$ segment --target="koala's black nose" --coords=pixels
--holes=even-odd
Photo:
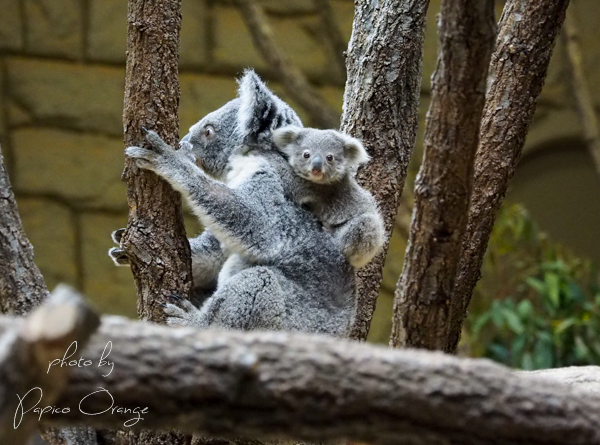
[[[311,167],[312,165],[312,170],[315,171],[319,172],[322,170],[323,162],[323,158],[319,155],[317,155],[312,158]]]

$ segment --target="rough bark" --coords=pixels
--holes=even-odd
[[[480,141],[475,160],[473,190],[469,210],[467,230],[463,242],[461,257],[456,279],[454,300],[457,305],[451,311],[458,311],[456,316],[463,321],[476,283],[479,278],[483,258],[495,219],[519,160],[529,126],[533,119],[538,96],[541,92],[555,41],[564,19],[569,0],[542,0],[533,2],[528,0],[509,0],[506,4],[499,23],[499,32],[490,66],[487,91],[480,132]],[[456,330],[450,336],[449,349],[454,350],[460,339],[460,331]]]
[[[41,274],[34,262],[33,248],[25,235],[10,182],[1,151],[0,152],[0,308],[3,314],[24,315],[43,302],[48,297],[48,292]]]
[[[153,173],[138,169],[132,161],[127,158],[123,178],[127,184],[127,196],[130,210],[128,227],[122,239],[122,244],[129,258],[138,293],[138,311],[140,318],[158,322],[163,321],[164,315],[159,305],[164,297],[174,294],[189,296],[192,281],[191,276],[190,250],[185,233],[180,196],[168,184]],[[170,145],[176,146],[178,139],[178,108],[180,93],[178,76],[179,36],[181,20],[181,2],[165,0],[130,0],[128,14],[128,33],[125,96],[123,121],[125,146],[141,146],[145,144],[143,127],[154,130]]]
[[[122,245],[129,258],[138,293],[138,313],[140,318],[156,322],[164,322],[164,314],[159,304],[172,293],[189,298],[192,283],[190,249],[185,232],[180,195],[163,180],[153,173],[138,169],[132,161],[127,158],[123,178],[127,184],[127,195],[130,212],[127,229],[122,239]],[[176,146],[179,138],[178,108],[180,93],[178,70],[181,17],[181,0],[130,0],[128,7],[128,34],[124,110],[123,117],[125,146],[144,146],[144,128],[156,131],[169,145]],[[138,434],[120,432],[116,434],[116,443],[134,444],[149,444],[154,443],[164,445],[188,443],[191,439],[180,434],[167,432],[156,434],[145,432]],[[110,443],[115,443],[108,435],[104,440]]]
[[[357,308],[350,338],[365,340],[368,333],[382,279],[382,270],[407,172],[408,165],[415,143],[417,132],[425,21],[429,0],[383,0],[379,2],[356,1],[355,19],[347,56],[347,76],[341,130],[361,139],[373,159],[368,166],[358,171],[357,180],[375,196],[384,219],[387,239],[382,252],[368,265],[357,272]]]
[[[432,81],[432,96],[426,122],[424,145],[424,157],[415,185],[413,218],[403,268],[395,294],[391,346],[399,346],[447,350],[447,338],[450,325],[450,310],[456,273],[460,257],[463,235],[465,231],[472,183],[473,163],[479,139],[479,128],[485,95],[486,77],[496,33],[493,0],[443,0],[438,21],[439,49],[436,69]]]
[[[114,406],[128,408],[149,407],[135,428],[174,428],[225,437],[246,437],[252,439],[301,439],[315,441],[346,438],[369,443],[422,443],[501,444],[515,443],[548,444],[600,444],[600,396],[589,387],[599,388],[600,372],[598,367],[563,370],[572,387],[560,383],[561,376],[554,370],[549,377],[522,374],[483,359],[464,359],[429,351],[395,350],[321,336],[278,332],[258,333],[177,329],[115,317],[103,317],[101,326],[81,355],[96,362],[110,340],[113,347],[108,358],[116,364],[108,377],[106,367],[88,366],[73,368],[66,390],[54,406],[72,408],[68,414],[46,414],[42,419],[53,425],[91,424],[98,427],[116,427],[134,416],[117,411],[95,416],[84,415],[79,409],[79,402],[101,386],[114,397]],[[110,403],[106,397],[87,397],[83,406],[88,414],[104,411]],[[0,322],[3,329],[19,323],[11,318]],[[584,383],[585,392],[576,388]]]
[[[600,174],[600,137],[593,99],[590,89],[588,80],[585,73],[583,55],[579,39],[577,21],[573,7],[567,9],[563,30],[563,38],[566,50],[570,72],[570,78],[574,95],[576,100],[577,110],[582,122],[584,137],[588,150],[594,161],[597,173]]]
[[[285,88],[286,93],[306,111],[317,126],[325,128],[338,128],[340,120],[340,116],[329,104],[322,99],[317,91],[308,81],[303,73],[292,63],[290,59],[280,48],[276,42],[274,35],[267,18],[261,6],[254,0],[235,0],[239,8],[256,47]]]
[[[49,370],[49,363],[62,357],[73,342],[83,348],[100,323],[99,317],[79,298],[70,290],[63,286],[58,288],[46,304],[38,308],[25,320],[14,320],[15,327],[2,335],[0,345],[0,443],[15,445],[25,444],[39,425],[34,416],[19,419],[19,400],[15,395],[23,396],[35,388],[34,397],[39,399],[43,393],[45,406],[52,405],[62,393],[67,385],[70,368],[57,366]],[[77,438],[80,428],[73,430],[73,438]],[[21,409],[26,409],[30,406],[26,401]],[[75,445],[82,442],[71,442]]]

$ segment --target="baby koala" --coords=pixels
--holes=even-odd
[[[378,253],[384,242],[384,228],[382,219],[373,196],[356,182],[354,176],[358,167],[369,161],[369,156],[360,141],[338,131],[287,126],[273,131],[273,139],[276,146],[287,159],[296,175],[308,181],[294,181],[293,199],[313,213],[326,229],[330,231],[339,244],[342,251],[352,266],[359,268],[364,266]]]

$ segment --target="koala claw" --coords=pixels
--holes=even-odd
[[[120,245],[122,238],[123,235],[126,230],[126,228],[121,228],[116,230],[111,233],[111,238],[115,243]]]
[[[130,266],[129,260],[126,254],[125,255],[125,251],[119,248],[111,248],[108,252],[109,257],[110,257],[116,266]]]
[[[168,297],[176,301],[181,301],[182,299],[182,297],[176,294],[172,294]]]
[[[144,126],[141,127],[141,128],[146,134],[149,133],[149,130]]]
[[[146,134],[146,140],[150,145],[153,150],[160,154],[170,151],[173,151],[171,147],[163,141],[157,133],[153,131],[148,131]]]

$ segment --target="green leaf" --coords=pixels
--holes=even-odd
[[[566,319],[558,323],[554,329],[555,334],[560,334],[562,333],[569,328],[577,323],[577,319],[573,317]]]
[[[521,361],[521,368],[527,370],[533,370],[534,368],[533,359],[531,353],[528,352],[523,355],[523,357]]]
[[[542,295],[545,293],[546,289],[546,285],[540,280],[536,278],[530,277],[525,280],[528,285],[529,285],[540,294]]]
[[[480,333],[483,328],[490,321],[492,316],[492,312],[488,311],[476,319],[472,326],[473,337],[477,337]]]
[[[536,342],[534,346],[533,354],[534,362],[536,369],[545,369],[553,367],[553,347],[552,342],[548,342],[541,338],[539,338]]]
[[[514,333],[519,334],[524,334],[525,329],[520,319],[516,313],[504,308],[503,314],[508,326]]]
[[[519,359],[521,356],[524,350],[525,346],[527,342],[527,336],[525,335],[518,335],[514,340],[512,343],[511,347],[511,351],[512,355],[514,358],[514,360],[520,361]]]
[[[522,300],[517,306],[517,312],[521,318],[522,319],[526,319],[530,317],[530,316],[533,312],[533,306],[529,300]]]
[[[548,292],[547,296],[549,300],[556,309],[560,306],[560,293],[559,278],[557,274],[551,273],[547,273],[545,277],[546,285],[547,283]]]

